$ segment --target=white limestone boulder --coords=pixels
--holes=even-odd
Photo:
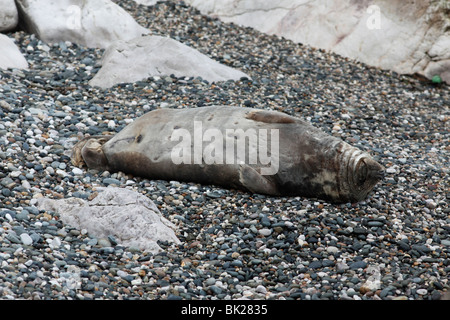
[[[0,69],[14,68],[23,69],[28,69],[28,64],[25,58],[20,51],[12,39],[7,36],[3,34],[0,34]]]
[[[106,48],[113,42],[117,40],[128,40],[149,33],[148,29],[141,26],[122,8],[109,0],[16,0],[21,16],[21,23],[28,32],[36,34],[40,39],[48,43],[64,41],[69,41],[87,47],[102,48]]]
[[[0,0],[0,32],[5,32],[15,29],[18,24],[19,18],[18,13],[15,2],[14,0]]]
[[[78,198],[55,199],[43,198],[38,199],[37,207],[41,210],[52,211],[58,213],[62,221],[66,224],[79,229],[86,229],[89,235],[99,238],[106,238],[113,235],[119,244],[129,247],[136,247],[142,250],[154,253],[160,252],[162,248],[157,244],[157,240],[180,243],[174,232],[175,226],[162,216],[155,204],[145,196],[137,192],[123,188],[115,187],[97,188],[98,194],[95,198],[89,201]]]
[[[125,83],[138,81],[153,76],[168,76],[172,74],[178,77],[200,77],[210,82],[224,81],[229,80],[237,80],[243,77],[251,78],[244,73],[222,64],[210,58],[196,50],[173,39],[167,37],[155,36],[145,36],[126,41],[117,41],[106,49],[101,62],[102,66],[94,77],[89,83],[92,86],[107,88],[119,83]]]
[[[252,27],[262,32],[279,35],[291,40],[319,48],[332,51],[341,55],[358,60],[369,65],[391,70],[404,74],[418,73],[432,79],[433,75],[440,75],[443,80],[450,84],[449,66],[450,62],[450,1],[430,0],[407,2],[400,0],[387,1],[383,0],[363,1],[345,0],[341,1],[277,0],[272,1],[258,0],[184,0],[199,9],[202,13],[217,17],[226,22]]]

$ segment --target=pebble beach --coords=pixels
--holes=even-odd
[[[448,85],[432,83],[417,77],[379,69],[321,50],[205,16],[181,1],[167,1],[148,7],[124,0],[115,1],[153,34],[171,37],[226,65],[244,71],[252,79],[211,83],[200,78],[154,77],[105,89],[89,86],[88,82],[98,71],[104,50],[87,48],[68,42],[48,44],[22,31],[9,33],[29,63],[29,70],[9,69],[0,71],[0,300],[427,300],[450,299],[450,177],[450,90]],[[117,133],[139,116],[158,108],[193,108],[210,105],[234,105],[279,111],[308,120],[315,126],[369,153],[386,168],[386,175],[364,202],[337,204],[299,197],[272,197],[184,181],[149,180],[125,174],[74,167],[70,160],[72,146],[80,139],[88,135]],[[181,243],[159,242],[163,252],[154,254],[123,246],[113,236],[98,239],[83,230],[64,224],[56,213],[39,210],[35,204],[40,197],[56,199],[74,197],[89,199],[97,188],[110,185],[122,187],[142,193],[155,203],[164,217],[176,225],[176,234]]]

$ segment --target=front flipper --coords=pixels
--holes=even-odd
[[[240,165],[239,172],[239,180],[242,185],[247,189],[253,193],[261,194],[274,195],[279,195],[278,189],[274,183],[266,178],[258,172],[253,168],[247,165],[243,164],[244,165]]]

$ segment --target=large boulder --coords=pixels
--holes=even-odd
[[[391,70],[404,74],[420,74],[430,78],[439,74],[443,80],[450,83],[450,2],[435,0],[413,1],[391,0],[356,1],[352,0],[334,1],[279,0],[272,1],[252,0],[185,0],[185,2],[197,7],[202,13],[218,17],[224,21],[252,27],[265,33],[279,35],[291,40],[319,48],[332,51],[344,56],[356,59],[369,65]]]
[[[128,40],[149,33],[148,29],[141,26],[122,8],[109,0],[16,0],[21,16],[21,23],[28,32],[36,34],[40,39],[48,43],[64,41],[70,41],[86,47],[104,48],[108,47],[111,43],[117,40]]]
[[[15,29],[18,24],[19,19],[18,14],[18,12],[14,0],[0,0],[0,32],[5,32]]]
[[[28,64],[26,60],[12,39],[7,36],[3,34],[0,34],[0,69],[14,68],[23,69],[28,69]]]
[[[104,88],[110,87],[118,83],[133,82],[154,76],[169,76],[172,74],[178,77],[200,77],[208,81],[213,82],[230,80],[237,80],[243,77],[250,78],[244,73],[222,64],[210,58],[196,50],[173,39],[167,37],[155,36],[145,36],[126,41],[117,41],[106,50],[102,58],[102,66],[93,79],[88,83],[92,86],[98,86]]]
[[[106,188],[97,188],[99,194],[93,199],[88,201],[73,197],[74,198],[59,199],[39,198],[37,206],[39,209],[58,213],[62,221],[66,224],[79,229],[86,229],[90,235],[99,238],[106,238],[113,235],[120,245],[131,247],[136,247],[142,250],[154,253],[161,251],[161,247],[157,244],[157,240],[180,243],[174,232],[174,225],[162,216],[154,203],[142,194],[128,189],[116,187],[108,187]]]

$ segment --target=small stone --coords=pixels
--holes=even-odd
[[[261,229],[257,232],[260,232],[258,233],[264,236],[268,236],[271,235],[272,231],[273,230],[266,228],[262,228],[264,229]]]
[[[367,265],[367,263],[363,261],[358,261],[351,263],[349,266],[350,269],[355,270],[360,268],[364,269]]]
[[[22,243],[21,239],[16,235],[12,233],[10,233],[6,236],[6,240],[7,239],[13,243]]]
[[[120,185],[120,181],[116,179],[112,178],[105,178],[104,180],[103,178],[103,183],[106,185],[112,185],[110,184]]]
[[[59,237],[55,237],[50,243],[50,247],[56,249],[60,247],[61,245],[61,241]]]
[[[267,289],[263,286],[262,285],[258,285],[255,290],[256,292],[260,293],[265,294],[267,293]]]
[[[416,292],[420,295],[426,295],[428,293],[427,289],[417,289],[417,290]]]
[[[98,238],[98,242],[97,244],[101,247],[111,247],[111,243],[108,239],[104,238],[100,238],[99,240]]]
[[[109,129],[114,129],[116,125],[115,121],[113,120],[109,120],[107,125]]]
[[[317,269],[322,267],[322,265],[321,261],[317,260],[318,261],[313,261],[309,264],[309,268],[313,269]]]
[[[215,285],[213,285],[208,288],[216,295],[218,295],[222,293],[222,289]]]
[[[79,169],[81,168],[76,168],[76,167],[72,169],[72,173],[75,175],[81,175],[83,174],[83,170]]]
[[[408,300],[408,297],[404,296],[397,296],[399,297],[395,297],[391,300]]]
[[[26,233],[22,233],[20,236],[20,238],[23,244],[26,245],[31,245],[33,243],[33,239]]]
[[[337,247],[333,246],[328,246],[330,247],[326,247],[328,248],[326,249],[328,253],[333,254],[335,254],[339,252],[339,249]]]

